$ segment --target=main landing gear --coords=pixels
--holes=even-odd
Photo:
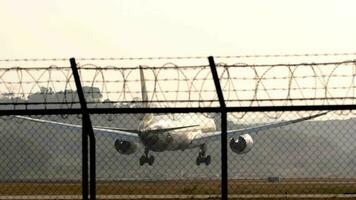
[[[206,149],[206,145],[204,144],[200,146],[200,149],[199,154],[196,160],[196,164],[199,166],[202,163],[206,163],[204,164],[209,165],[211,161],[211,157],[210,155],[206,156],[205,157]]]
[[[145,149],[144,153],[145,154],[141,156],[139,162],[140,162],[140,166],[142,166],[146,163],[147,163],[151,166],[154,162],[154,156],[152,155],[149,156],[148,154],[149,150],[147,149]]]

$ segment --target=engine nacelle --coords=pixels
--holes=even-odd
[[[119,153],[124,154],[131,154],[136,152],[137,148],[138,145],[135,143],[130,142],[126,141],[116,140],[115,143],[115,148]]]
[[[253,144],[253,140],[251,136],[248,134],[242,134],[244,135],[240,135],[238,139],[236,140],[233,138],[231,138],[230,143],[230,147],[232,151],[238,154],[243,154],[249,152],[252,148]]]

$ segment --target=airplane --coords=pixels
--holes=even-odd
[[[196,159],[196,164],[199,165],[203,163],[208,166],[211,162],[211,155],[206,155],[207,147],[207,143],[221,140],[221,131],[217,131],[215,127],[215,123],[209,127],[201,124],[191,124],[185,125],[180,120],[164,119],[152,114],[145,114],[139,124],[138,128],[132,130],[114,127],[94,126],[93,128],[96,138],[101,136],[111,138],[114,142],[114,146],[117,152],[124,155],[130,155],[137,151],[139,144],[144,145],[144,152],[138,161],[141,166],[147,163],[152,166],[156,157],[149,154],[150,151],[154,152],[173,151],[200,148],[199,153]],[[228,130],[227,135],[230,139],[229,145],[231,150],[235,153],[240,154],[244,154],[248,152],[252,149],[254,143],[251,134],[257,135],[268,129],[280,127],[319,117],[328,113],[326,111],[321,113],[286,121],[273,122],[235,130]],[[27,120],[38,123],[42,123],[52,127],[67,128],[81,130],[83,126],[74,124],[22,116],[16,116],[16,118]],[[143,69],[144,68],[140,67],[141,96],[142,96],[143,107],[149,107],[148,97]]]

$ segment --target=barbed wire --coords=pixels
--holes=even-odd
[[[356,91],[356,60],[351,60],[333,62],[317,62],[286,64],[231,64],[221,63],[217,64],[224,95],[228,106],[250,106],[305,105],[354,104]],[[6,109],[12,105],[41,106],[42,103],[46,108],[56,106],[63,108],[70,108],[78,102],[75,86],[72,75],[71,68],[53,65],[46,68],[27,67],[19,66],[0,69],[0,109]],[[205,65],[179,65],[170,63],[159,66],[140,66],[144,71],[150,103],[158,107],[203,107],[218,106],[218,101],[209,66]],[[129,106],[142,106],[139,67],[103,66],[90,63],[79,64],[80,73],[88,103],[92,105]],[[245,113],[235,114],[239,118],[243,117]],[[267,117],[275,119],[276,115]]]

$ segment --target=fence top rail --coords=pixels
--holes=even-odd
[[[172,108],[166,107],[168,108],[88,108],[88,112],[91,114],[109,114],[150,113],[206,113],[213,112],[218,113],[222,112],[222,107],[193,107],[189,108],[183,107],[176,107]],[[299,106],[268,106],[246,107],[227,107],[225,108],[227,112],[271,112],[306,111],[314,111],[337,110],[356,110],[356,105],[352,104],[348,105],[321,105]],[[27,109],[5,110],[0,110],[0,116],[23,115],[56,115],[77,114],[81,114],[84,112],[79,108],[73,108],[71,109]]]

